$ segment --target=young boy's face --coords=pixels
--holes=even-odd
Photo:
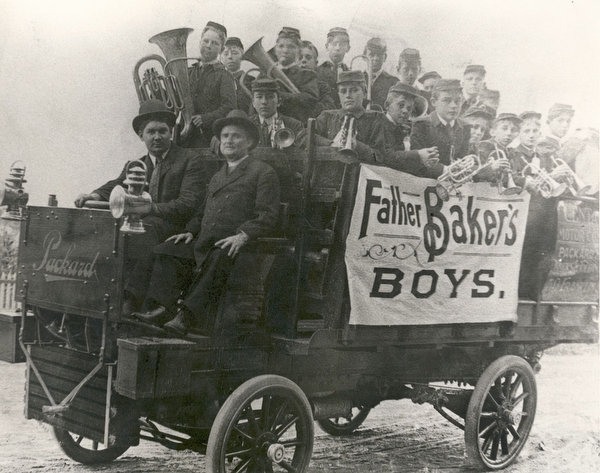
[[[414,105],[414,98],[410,96],[400,95],[388,104],[387,111],[390,116],[391,116],[395,123],[405,122],[409,120],[412,114],[413,109]]]
[[[465,119],[471,126],[470,143],[476,143],[480,142],[485,134],[489,127],[489,121],[483,117],[477,116],[472,117],[466,117]]]
[[[221,55],[221,61],[229,72],[237,72],[240,68],[242,60],[243,52],[238,46],[226,46],[223,51]]]
[[[387,57],[387,54],[379,50],[367,49],[365,55],[369,58],[371,65],[371,73],[377,73],[381,69]]]
[[[452,91],[439,91],[436,96],[432,97],[432,105],[441,118],[446,121],[451,121],[457,118],[464,99],[460,90],[454,90]]]
[[[462,84],[465,94],[470,97],[475,96],[479,94],[483,88],[485,84],[484,80],[484,76],[478,73],[474,72],[471,72],[464,74]]]
[[[338,35],[328,38],[326,45],[326,49],[328,53],[329,57],[333,63],[337,64],[342,62],[345,55],[350,49],[349,39],[344,35]]]
[[[314,54],[313,50],[310,48],[302,48],[300,51],[299,62],[299,66],[304,69],[308,69],[315,70],[317,66],[317,59]]]
[[[423,81],[423,90],[427,91],[428,92],[432,92],[433,89],[438,80],[437,78],[432,77]]]
[[[548,121],[548,125],[551,132],[559,138],[563,138],[567,133],[570,127],[572,115],[566,112],[559,115]]]
[[[413,62],[409,63],[402,61],[398,64],[397,70],[399,79],[401,83],[409,85],[413,85],[420,71],[420,64]]]
[[[338,92],[342,109],[349,112],[356,111],[362,109],[362,105],[365,95],[363,89],[359,83],[343,83],[338,86]]]
[[[530,148],[534,147],[537,143],[541,135],[541,125],[539,121],[534,119],[530,119],[523,122],[520,132],[519,137],[522,144]]]
[[[517,136],[519,133],[519,126],[513,122],[509,120],[502,120],[497,122],[490,131],[491,136],[501,145],[504,147],[508,146]]]
[[[261,117],[267,119],[272,117],[276,112],[280,101],[277,93],[270,91],[254,91],[253,94],[253,106],[259,115]]]
[[[278,38],[276,44],[275,49],[275,53],[277,58],[280,63],[284,66],[290,65],[296,61],[299,53],[299,48],[297,43],[294,39],[288,38]]]
[[[218,56],[222,49],[223,45],[221,37],[218,33],[212,30],[207,30],[202,37],[200,43],[200,55],[203,62],[210,62],[215,60]]]

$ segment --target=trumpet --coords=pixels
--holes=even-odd
[[[472,181],[474,176],[482,169],[481,163],[479,157],[475,154],[471,154],[455,161],[447,167],[445,172],[437,178],[436,193],[441,200],[448,202],[451,192],[455,192],[458,197],[462,196],[459,189],[462,185]]]
[[[499,195],[513,195],[522,192],[522,187],[516,185],[510,171],[501,171],[497,184],[498,188]],[[491,153],[488,159],[488,164],[490,164],[496,160],[503,159],[507,159],[506,153],[502,150],[496,147],[495,151]]]
[[[523,176],[532,175],[533,177],[531,183],[536,190],[541,194],[543,198],[558,197],[567,189],[567,183],[560,183],[553,179],[547,171],[534,162],[529,163],[522,155],[521,158],[524,162],[526,164],[522,171]]]
[[[358,154],[353,148],[353,142],[355,139],[356,132],[354,125],[355,118],[352,115],[351,117],[345,116],[344,121],[340,130],[334,139],[332,145],[334,147],[340,148],[338,154],[343,157],[354,159],[358,159]]]
[[[279,118],[276,122],[272,132],[272,137],[273,147],[280,149],[285,149],[293,145],[295,141],[295,136],[294,132],[290,129],[285,127],[281,118]]]
[[[580,179],[569,165],[563,160],[559,158],[558,159],[551,155],[552,161],[556,167],[553,171],[559,168],[563,169],[566,172],[556,177],[557,182],[564,183],[572,194],[574,196],[579,196],[587,194],[591,188],[591,185],[587,185]]]

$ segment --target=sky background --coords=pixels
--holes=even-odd
[[[394,73],[400,51],[407,46],[420,49],[424,71],[436,70],[444,77],[459,78],[467,64],[485,64],[488,88],[501,90],[501,113],[537,110],[545,114],[553,102],[571,103],[576,110],[572,128],[584,126],[599,127],[600,41],[600,0],[336,0],[304,1],[278,0],[188,0],[54,1],[0,0],[0,180],[5,178],[13,161],[22,160],[27,166],[27,188],[31,204],[46,204],[48,194],[56,194],[60,206],[70,206],[78,193],[90,191],[117,175],[127,160],[141,157],[146,149],[130,126],[139,106],[132,79],[133,66],[142,56],[161,52],[157,45],[147,43],[152,35],[181,26],[195,28],[188,40],[188,55],[197,56],[201,30],[210,19],[226,25],[230,36],[240,36],[246,48],[264,35],[263,45],[269,50],[282,26],[300,28],[303,38],[313,42],[324,60],[326,32],[334,25],[349,29],[352,48],[348,56],[361,55],[368,37],[381,36],[388,42],[388,58],[384,68]]]

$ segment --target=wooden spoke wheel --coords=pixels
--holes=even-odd
[[[465,440],[468,457],[474,465],[491,470],[502,469],[509,465],[517,458],[529,435],[535,416],[537,396],[536,384],[533,370],[525,360],[516,356],[504,356],[493,362],[484,372],[475,387],[469,403],[465,424]]]
[[[123,454],[129,447],[129,445],[121,442],[116,442],[107,446],[104,445],[80,435],[72,433],[62,428],[54,427],[54,433],[59,445],[65,454],[78,463],[89,465],[96,464],[108,463],[114,460]]]
[[[212,426],[207,446],[206,463],[208,472],[215,473],[233,472],[237,473],[246,472],[252,473],[263,472],[303,472],[307,470],[312,453],[314,437],[314,423],[309,402],[301,389],[293,382],[283,377],[272,375],[264,375],[250,379],[235,390],[227,399],[219,411]]]
[[[355,431],[365,420],[370,412],[371,409],[366,407],[356,407],[352,409],[351,416],[347,418],[343,417],[333,418],[317,421],[318,425],[327,433],[334,436],[341,436],[348,435]]]

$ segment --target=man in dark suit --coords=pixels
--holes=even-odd
[[[179,147],[170,141],[176,117],[160,100],[150,100],[141,104],[139,114],[133,121],[134,130],[145,144],[148,152],[141,160],[145,163],[148,172],[147,177],[148,184],[145,189],[152,196],[152,203],[147,211],[142,211],[143,223],[147,232],[139,242],[145,247],[138,253],[147,255],[148,261],[140,260],[135,264],[152,267],[152,248],[170,236],[181,231],[203,200],[208,178],[203,165],[195,151]],[[81,207],[88,201],[108,201],[112,190],[118,185],[123,186],[126,178],[125,171],[127,164],[116,179],[109,181],[91,193],[79,195],[75,201],[76,207]],[[148,279],[139,276],[131,279],[127,285],[127,290],[139,299],[145,296]],[[140,271],[138,275],[143,275],[145,271]],[[138,274],[137,267],[134,273]]]
[[[387,58],[387,47],[386,43],[383,39],[375,37],[368,40],[364,50],[364,55],[369,58],[371,67],[370,75],[372,79],[371,90],[371,103],[380,107],[379,111],[382,111],[390,87],[397,83],[399,79],[393,76],[382,69],[384,63]]]
[[[249,156],[249,152],[258,145],[259,133],[256,127],[242,111],[234,110],[225,118],[215,122],[213,129],[216,136],[220,136],[220,151],[227,161],[209,183],[206,200],[181,234],[175,235],[154,250],[159,254],[154,267],[148,295],[148,304],[157,307],[150,312],[133,314],[139,319],[145,322],[158,325],[164,324],[165,328],[180,335],[185,335],[196,318],[200,318],[209,306],[217,304],[233,267],[236,257],[248,241],[267,235],[273,228],[278,217],[280,191],[278,178],[274,170],[264,162]],[[184,290],[183,302],[178,306],[177,301]]]

